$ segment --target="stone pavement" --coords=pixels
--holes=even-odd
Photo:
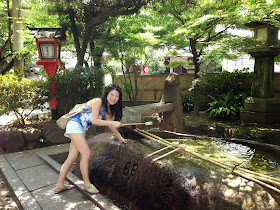
[[[74,189],[63,192],[59,194],[55,194],[53,190],[57,181],[59,172],[61,165],[51,157],[68,154],[69,144],[64,144],[55,146],[31,150],[22,151],[22,152],[0,155],[0,172],[2,173],[6,183],[13,195],[20,209],[30,210],[45,209],[93,209],[107,209],[118,210],[119,208],[113,204],[113,202],[109,200],[101,194],[91,195],[82,190],[82,186],[83,182],[71,172],[69,172],[66,179],[68,183],[75,185]]]

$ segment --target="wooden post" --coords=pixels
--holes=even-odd
[[[170,112],[163,112],[161,124],[160,122],[160,130],[165,130],[182,133],[184,129],[183,110],[182,102],[180,92],[180,86],[179,75],[175,73],[172,73],[166,78],[164,86],[164,91],[163,102],[168,103],[173,103],[174,105],[174,109]]]

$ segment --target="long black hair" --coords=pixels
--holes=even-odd
[[[116,85],[112,84],[111,84],[107,86],[101,98],[102,100],[102,107],[103,105],[107,114],[108,112],[108,108],[107,103],[108,105],[107,97],[110,91],[115,90],[117,90],[119,93],[119,100],[114,105],[110,105],[111,113],[113,114],[111,115],[115,117],[114,121],[120,121],[122,118],[122,91],[120,87]]]

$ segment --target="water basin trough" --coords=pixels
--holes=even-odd
[[[95,186],[104,194],[123,203],[130,209],[280,209],[280,188],[279,183],[280,175],[280,161],[278,157],[256,148],[217,139],[208,139],[188,138],[160,131],[155,132],[156,136],[163,139],[171,145],[165,145],[149,139],[130,129],[121,129],[122,135],[129,139],[129,144],[121,144],[116,140],[112,138],[111,133],[107,132],[93,137],[90,140],[92,154],[90,162],[90,177]],[[81,177],[78,162],[73,172]],[[189,154],[199,154],[202,158],[182,152],[182,148],[192,152]],[[242,169],[256,172],[258,175],[245,173]],[[213,160],[221,165],[212,163],[207,160]],[[266,175],[259,180],[260,173]],[[220,167],[226,165],[230,167]]]

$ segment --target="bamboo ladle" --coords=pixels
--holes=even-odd
[[[137,123],[128,123],[122,125],[124,126],[137,125],[153,125],[153,122],[151,121],[147,121],[149,122]]]

